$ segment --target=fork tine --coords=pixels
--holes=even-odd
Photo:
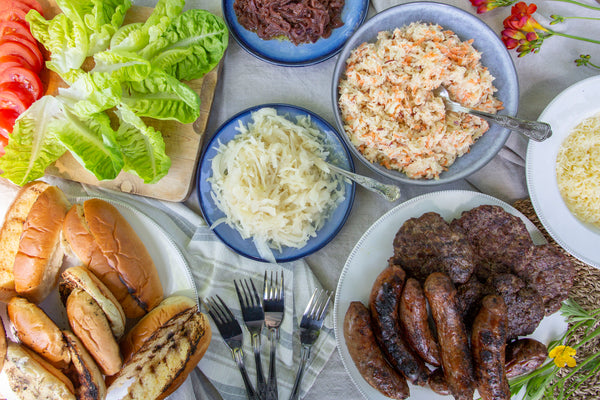
[[[216,295],[216,298],[221,302],[220,306],[219,304],[215,302],[219,307],[221,311],[223,314],[225,321],[230,321],[235,319],[234,315],[233,314],[219,295]]]
[[[216,313],[214,308],[214,304],[212,303],[210,298],[208,298],[204,300],[204,301],[206,308],[209,314],[214,321],[218,323],[222,323],[221,322],[220,316]]]
[[[323,320],[331,300],[331,295],[332,294],[327,291],[324,292],[324,293],[326,297],[324,298],[324,302],[320,311],[317,315],[317,319],[319,320]]]
[[[247,279],[246,284],[248,291],[249,296],[253,305],[258,306],[261,304],[261,301],[256,288],[252,279]],[[252,287],[252,291],[249,285],[248,284],[248,280],[249,281]]]
[[[278,299],[283,299],[284,293],[284,278],[283,271],[281,271],[281,285],[279,286],[279,290]]]
[[[319,290],[315,289],[308,303],[303,315],[308,316],[312,313],[312,308],[315,302],[317,295],[318,291]]]
[[[243,296],[238,285],[238,281],[234,280],[234,284],[237,294],[239,300],[242,307],[246,307],[247,301],[245,298],[245,296]],[[243,290],[243,287],[240,283],[240,287],[241,285]]]

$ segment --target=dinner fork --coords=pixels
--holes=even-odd
[[[235,286],[245,324],[251,336],[251,341],[253,349],[256,367],[257,386],[256,389],[260,397],[265,397],[266,387],[266,382],[264,377],[261,359],[261,335],[265,317],[260,298],[253,281],[251,279],[241,280],[238,286],[238,281],[233,280]]]
[[[315,289],[301,319],[300,328],[300,336],[301,348],[300,363],[293,388],[290,396],[290,400],[294,400],[298,399],[300,385],[304,374],[304,370],[307,362],[310,357],[311,348],[316,341],[318,337],[331,300],[331,293],[327,291]]]
[[[247,373],[244,362],[244,356],[242,347],[243,343],[243,334],[239,324],[230,310],[225,304],[223,300],[217,294],[216,298],[207,298],[204,303],[210,316],[211,316],[217,327],[227,346],[231,349],[232,355],[240,371],[245,386],[248,399],[253,400],[260,400],[252,385]]]
[[[284,316],[284,279],[283,272],[279,273],[275,271],[275,278],[272,270],[269,279],[265,270],[263,285],[263,307],[265,315],[265,325],[268,329],[269,333],[270,351],[270,360],[266,395],[264,400],[278,400],[278,394],[276,372],[276,347],[280,336],[279,329]]]

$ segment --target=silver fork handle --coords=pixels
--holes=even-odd
[[[261,398],[265,399],[266,397],[267,386],[263,371],[261,357],[261,337],[260,333],[256,333],[251,336],[256,368],[257,382],[257,386],[256,390]]]
[[[246,390],[247,396],[249,400],[261,400],[257,393],[255,391],[249,378],[244,362],[243,357],[243,353],[241,349],[232,350],[233,355],[237,365],[241,373]]]
[[[350,179],[369,190],[374,192],[380,195],[389,201],[395,201],[399,199],[401,195],[400,190],[397,186],[383,183],[369,177],[350,172],[329,163],[328,167],[335,172]]]
[[[302,346],[301,349],[300,364],[297,373],[296,377],[289,400],[296,400],[299,398],[300,388],[301,382],[304,374],[304,370],[308,360],[310,356],[310,347],[306,347]]]
[[[269,331],[270,351],[270,355],[269,372],[266,391],[265,400],[278,400],[277,376],[276,375],[276,352],[277,344],[279,337],[279,328],[270,328]]]

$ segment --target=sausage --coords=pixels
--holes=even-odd
[[[424,284],[424,291],[430,307],[437,331],[442,365],[447,383],[451,393],[457,400],[472,400],[474,392],[474,383],[472,362],[466,330],[458,308],[456,296],[457,292],[449,277],[442,273],[436,272],[429,275]]]
[[[525,338],[509,342],[506,347],[506,374],[508,379],[529,373],[541,366],[547,358],[547,347],[542,343],[534,339],[529,338]]]
[[[399,305],[405,278],[405,271],[397,265],[391,265],[382,271],[376,279],[372,287],[369,300],[370,310],[373,322],[373,330],[380,345],[389,362],[404,375],[407,380],[414,384],[424,386],[428,380],[429,371],[422,360],[412,349],[400,334],[400,324],[398,314]]]
[[[410,278],[406,280],[401,297],[399,307],[399,314],[402,331],[407,342],[424,361],[436,367],[440,366],[440,356],[438,344],[430,328],[428,319],[427,302],[420,283],[415,278]]]
[[[471,340],[471,346],[474,364],[474,371],[477,389],[482,400],[510,400],[511,395],[505,368],[505,352],[508,326],[507,307],[502,297],[497,295],[489,295],[483,298],[480,310],[474,319]]]
[[[436,393],[442,395],[449,395],[450,393],[444,374],[443,370],[441,367],[434,370],[429,377],[428,383],[431,389]]]
[[[374,388],[386,396],[395,399],[406,399],[409,395],[409,389],[405,378],[389,365],[377,343],[372,328],[372,323],[369,311],[361,302],[355,301],[350,304],[345,316],[343,330],[347,347],[351,357],[363,378]]]

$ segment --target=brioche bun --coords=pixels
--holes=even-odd
[[[70,293],[76,288],[83,290],[89,294],[98,304],[104,313],[110,325],[113,335],[118,339],[124,334],[125,330],[126,318],[121,305],[110,291],[93,273],[83,266],[77,266],[66,269],[61,275],[62,279],[59,285],[59,290],[62,301],[66,304],[67,299]]]
[[[148,312],[163,300],[163,289],[154,263],[143,243],[126,220],[112,204],[100,199],[90,199],[79,205],[73,206],[66,216],[63,227],[65,237],[75,255],[105,284],[118,300],[128,318],[137,318]]]
[[[40,181],[34,181],[25,185],[18,193],[15,199],[6,213],[3,225],[0,231],[0,301],[7,302],[11,298],[17,295],[15,287],[14,274],[13,269],[15,258],[19,248],[20,239],[23,232],[24,223],[33,205],[38,198],[49,186],[47,183]]]
[[[113,399],[128,399],[132,400],[163,399],[173,392],[184,382],[188,375],[201,359],[208,347],[211,337],[210,325],[205,315],[198,312],[196,307],[188,307],[177,313],[155,330],[129,358],[115,377],[107,390],[107,397]],[[158,321],[162,318],[158,310],[156,319],[151,316],[150,320]],[[149,324],[148,320],[143,324]]]
[[[63,333],[70,350],[75,379],[77,384],[76,393],[78,400],[101,400],[105,399],[106,393],[106,388],[101,371],[82,343],[72,332],[64,331]]]
[[[73,383],[60,371],[35,353],[24,346],[15,343],[9,342],[7,348],[5,363],[1,373],[2,377],[0,379],[3,388],[8,386],[17,398],[24,400],[54,399],[75,400],[74,389]]]
[[[17,336],[22,343],[36,352],[58,368],[65,368],[70,362],[70,353],[61,331],[42,309],[33,303],[24,298],[18,297],[14,297],[9,302],[7,306],[8,316],[16,331]]]
[[[113,375],[118,372],[122,364],[122,360],[119,348],[111,329],[110,325],[103,310],[93,298],[85,291],[76,287],[70,294],[67,299],[66,305],[67,315],[73,333],[78,337],[94,359],[102,372],[107,375]]]

